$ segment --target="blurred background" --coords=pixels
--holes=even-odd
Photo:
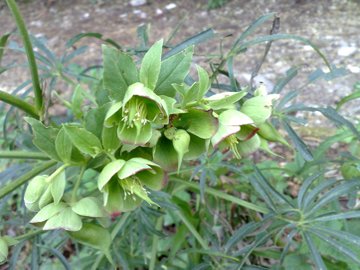
[[[85,32],[97,32],[103,34],[104,38],[111,38],[124,47],[133,48],[138,43],[137,28],[142,25],[148,27],[150,43],[162,38],[166,39],[177,30],[172,40],[173,45],[205,29],[213,28],[217,37],[202,44],[195,49],[195,63],[207,64],[212,55],[221,53],[219,44],[223,44],[225,50],[250,23],[263,14],[275,11],[280,18],[280,33],[296,34],[309,39],[323,51],[333,65],[346,68],[349,74],[331,82],[320,81],[303,89],[299,97],[309,105],[332,105],[351,92],[355,83],[360,80],[360,1],[350,0],[260,0],[256,1],[240,0],[202,0],[196,1],[186,0],[178,1],[156,0],[18,0],[19,4],[30,32],[37,37],[45,41],[49,49],[60,55],[65,49],[66,42],[75,35]],[[322,61],[310,47],[295,41],[275,41],[255,81],[264,83],[270,90],[278,78],[284,75],[291,66],[299,66],[301,73],[287,87],[296,86],[317,68],[326,69]],[[234,75],[243,86],[249,84],[251,73],[264,52],[265,45],[253,47],[236,59]],[[85,66],[101,64],[100,41],[86,37],[75,46],[88,45],[86,56],[82,55],[74,60],[80,65]],[[1,74],[0,88],[10,92],[30,75],[24,67],[18,67]],[[0,34],[15,30],[15,24],[5,4],[0,3]],[[20,63],[25,59],[22,53],[7,52],[3,60],[3,64]],[[344,111],[349,115],[357,112],[359,104],[353,101]],[[263,26],[256,34],[268,34],[271,28],[271,23]]]

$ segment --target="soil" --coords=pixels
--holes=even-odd
[[[295,34],[309,39],[323,51],[333,65],[348,69],[349,75],[330,82],[323,80],[304,88],[297,99],[309,105],[333,105],[342,97],[350,93],[355,82],[360,81],[360,1],[342,0],[320,0],[316,1],[306,0],[232,0],[219,9],[207,10],[207,0],[196,1],[186,0],[181,1],[155,0],[147,0],[145,5],[133,6],[129,1],[121,0],[30,0],[19,2],[20,8],[30,32],[38,37],[46,38],[48,46],[59,55],[64,51],[66,41],[80,32],[98,32],[126,47],[132,47],[138,44],[137,29],[139,25],[150,24],[150,43],[167,36],[180,24],[179,30],[173,41],[173,45],[207,28],[214,28],[218,37],[199,46],[196,50],[195,62],[205,64],[209,61],[208,54],[219,54],[219,41],[223,40],[225,50],[238,35],[243,32],[250,23],[263,14],[275,11],[280,18],[280,33]],[[323,62],[310,47],[296,41],[277,41],[272,44],[271,50],[256,79],[263,82],[270,90],[278,78],[284,75],[291,66],[301,67],[299,76],[287,86],[287,91],[302,85],[310,73],[318,68],[327,69]],[[248,49],[246,53],[236,58],[235,75],[242,85],[248,84],[252,72],[264,52],[264,44]],[[20,67],[1,74],[0,88],[9,92],[29,77],[28,71]],[[101,52],[98,41],[89,38],[79,43],[90,47],[86,57],[78,58],[77,62],[84,65],[101,63]],[[5,3],[0,3],[0,34],[13,30],[15,24]],[[344,114],[353,115],[358,112],[360,103],[356,100],[344,109]],[[20,62],[20,55],[14,56],[14,52],[7,51],[2,63]],[[271,21],[260,28],[252,37],[262,34],[268,34],[271,27]]]

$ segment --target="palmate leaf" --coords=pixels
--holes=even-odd
[[[109,90],[110,96],[117,101],[121,101],[124,97],[126,91],[129,86],[134,83],[139,81],[139,77],[137,69],[131,57],[131,56],[112,47],[104,45],[102,46],[103,54],[103,59],[104,71],[103,78],[104,88]]]
[[[61,161],[58,155],[56,150],[55,143],[56,138],[59,131],[57,128],[50,127],[46,127],[39,121],[33,118],[25,118],[26,121],[31,125],[34,135],[33,142],[35,146],[36,146],[42,151],[46,154],[53,159]]]
[[[100,152],[102,149],[102,145],[98,137],[95,136],[95,135],[83,128],[78,126],[64,125],[64,128],[66,133],[69,137],[72,142],[80,151],[93,157],[97,156]]]
[[[299,209],[301,207],[303,203],[303,199],[305,195],[308,191],[313,182],[319,178],[323,173],[324,172],[317,172],[319,173],[315,173],[307,178],[305,180],[301,186],[299,191],[298,194],[297,203],[298,201],[298,205]]]
[[[156,87],[154,91],[159,95],[164,95],[172,97],[175,95],[175,89],[170,85],[174,84],[179,84],[183,82],[186,76],[189,72],[190,66],[192,60],[193,52],[193,47],[191,46],[184,50],[162,61],[159,76]]]
[[[359,190],[360,188],[360,180],[349,180],[345,182],[335,186],[334,188],[330,190],[322,197],[312,205],[312,209],[307,212],[306,211],[306,216],[310,216],[322,207],[326,205],[335,200],[341,196],[350,192],[354,190]]]
[[[161,38],[161,40],[155,43],[149,50],[145,55],[142,61],[139,76],[140,82],[144,84],[148,89],[154,90],[158,80],[160,72],[161,64],[161,57],[162,51],[163,41]]]
[[[308,233],[304,232],[303,231],[303,236],[309,248],[311,254],[314,260],[316,266],[318,270],[327,270],[327,269],[321,256],[314,243],[313,242],[312,238],[310,237]]]
[[[296,149],[306,161],[311,161],[313,160],[313,156],[311,152],[307,146],[301,139],[293,129],[288,123],[287,121],[282,121],[285,131],[286,130]]]
[[[311,203],[314,203],[314,201],[317,197],[317,196],[323,192],[324,192],[329,188],[337,183],[337,180],[335,179],[325,179],[327,180],[322,182],[309,192],[305,193],[304,197],[302,201],[302,206],[301,204],[300,208],[304,209],[308,207]]]
[[[326,235],[320,231],[310,229],[309,232],[315,235],[322,240],[335,249],[341,253],[345,255],[351,259],[359,265],[360,265],[359,251],[358,253],[354,253],[352,249],[351,249],[346,245],[339,241],[334,240],[333,238]]]

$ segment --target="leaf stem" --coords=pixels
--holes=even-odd
[[[39,230],[34,230],[30,231],[26,233],[15,237],[15,240],[20,241],[26,240],[32,238],[32,237],[46,232],[47,231]]]
[[[81,181],[85,171],[86,167],[87,166],[82,166],[81,169],[79,176],[76,182],[75,183],[74,187],[72,191],[71,200],[71,202],[76,202],[77,198],[77,192],[80,186]]]
[[[34,106],[28,103],[16,96],[10,94],[4,91],[1,91],[0,89],[0,100],[13,106],[18,108],[31,116],[37,119],[39,118],[38,112]]]
[[[0,151],[0,160],[1,158],[14,159],[28,159],[45,160],[49,160],[49,157],[46,155],[40,152],[32,152],[22,151],[18,151],[14,150],[16,151]]]
[[[111,232],[111,236],[112,240],[114,240],[119,232],[123,227],[129,217],[131,213],[129,212],[125,213],[124,214],[122,217],[114,227],[112,231]],[[99,266],[105,255],[103,254],[99,254],[94,263],[91,269],[94,270],[99,269]]]
[[[58,162],[54,161],[47,161],[49,162],[45,162],[31,170],[15,180],[5,184],[5,185],[0,188],[0,199],[7,195],[8,194],[34,177],[40,173],[50,168],[56,164]]]
[[[15,0],[6,0],[8,6],[16,22],[19,31],[23,41],[29,64],[32,81],[35,97],[35,106],[39,115],[41,116],[43,108],[43,97],[39,79],[38,70],[30,38],[23,19]]]
[[[151,253],[151,257],[149,266],[149,270],[154,270],[155,268],[157,257],[157,252],[159,236],[155,234],[154,233],[153,237]],[[157,230],[161,230],[164,218],[163,216],[160,216],[157,220],[155,229]]]
[[[218,197],[249,209],[262,213],[266,214],[269,213],[269,209],[254,204],[230,195],[218,190],[212,188],[206,187],[205,189],[205,193]],[[200,188],[198,184],[191,182],[186,181],[176,177],[171,177],[171,180],[178,183],[182,184],[190,188],[197,189],[195,190],[200,190]]]

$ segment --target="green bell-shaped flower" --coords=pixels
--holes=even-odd
[[[197,109],[190,109],[186,112],[178,115],[179,116],[174,115],[172,122],[164,132],[162,137],[158,141],[154,149],[154,161],[162,167],[166,171],[173,171],[177,169],[179,170],[183,159],[186,160],[195,159],[205,152],[206,152],[211,138],[217,131],[219,124],[218,119],[213,115],[213,111],[211,110],[206,111]]]
[[[128,87],[122,102],[115,103],[109,110],[105,119],[105,126],[110,127],[117,123],[118,127],[118,137],[123,144],[140,145],[145,145],[152,138],[152,125],[162,125],[168,123],[168,114],[166,102],[160,97],[156,95],[153,91],[146,87],[141,83],[134,83]]]
[[[149,198],[148,193],[145,187],[155,190],[160,189],[164,178],[164,174],[161,168],[153,162],[142,158],[133,158],[127,161],[123,160],[116,160],[111,162],[105,166],[99,176],[98,183],[98,188],[104,195],[104,207],[110,212],[123,212],[132,210],[135,208],[144,200],[151,204],[155,203]]]

